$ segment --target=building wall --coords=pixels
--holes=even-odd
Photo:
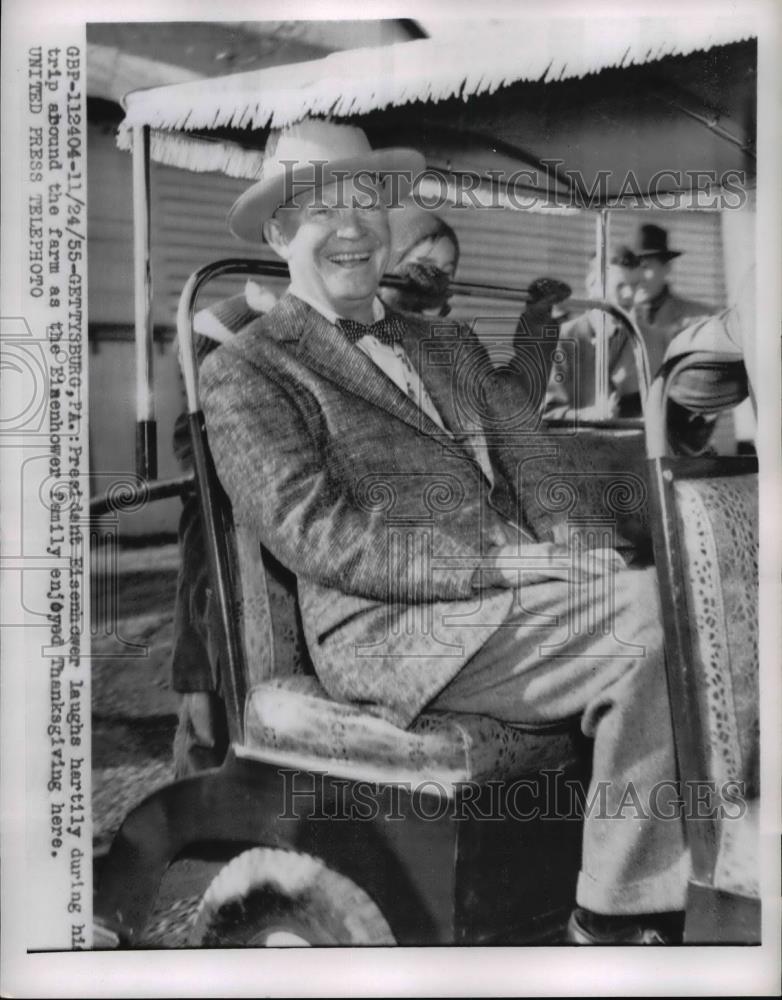
[[[462,252],[458,277],[463,280],[523,288],[539,276],[555,277],[570,283],[575,295],[583,295],[588,266],[596,247],[597,215],[586,212],[559,214],[504,210],[478,211],[451,209],[444,214],[459,236]],[[719,214],[702,212],[613,211],[610,225],[612,242],[633,244],[638,224],[651,222],[669,229],[669,246],[684,251],[684,256],[673,262],[671,285],[684,296],[721,308],[725,302],[725,294]],[[491,300],[455,298],[454,311],[465,316],[479,308],[488,316],[500,317],[509,312],[507,306]],[[510,337],[517,317],[510,315],[507,328],[494,324],[499,329],[506,329]]]
[[[135,444],[133,316],[132,197],[130,156],[116,149],[111,129],[94,124],[89,127],[89,278],[91,462],[98,489],[113,473],[120,477],[133,473]],[[152,258],[156,344],[154,356],[160,478],[180,474],[171,447],[173,424],[183,405],[173,341],[176,306],[183,283],[193,270],[216,259],[233,256],[270,257],[269,251],[236,241],[224,226],[229,207],[247,183],[217,175],[195,174],[152,164]],[[577,294],[582,294],[589,260],[596,244],[596,217],[591,213],[566,214],[448,209],[444,214],[459,236],[462,251],[458,277],[464,281],[524,287],[534,278],[546,275],[566,280]],[[674,263],[673,286],[683,294],[721,308],[725,302],[720,216],[716,213],[614,212],[611,223],[613,240],[631,242],[639,221],[663,224],[669,231],[670,245],[686,252]],[[519,312],[495,300],[454,298],[454,317],[479,321],[477,330],[492,339],[512,336]],[[131,535],[175,531],[178,515],[177,499],[154,504],[123,519],[122,530]],[[215,283],[201,304],[239,290],[242,280],[226,279]],[[279,292],[285,286],[269,282]]]
[[[135,466],[135,359],[133,333],[133,220],[131,156],[116,149],[112,129],[92,123],[88,130],[89,202],[88,206],[90,371],[90,458],[95,492],[103,492],[110,480],[132,477]],[[174,422],[185,406],[174,346],[175,316],[180,290],[191,271],[216,259],[239,255],[260,257],[264,254],[234,239],[224,226],[227,210],[247,184],[217,175],[197,175],[152,164],[151,232],[155,347],[153,356],[159,475],[162,479],[181,475],[171,444]],[[154,503],[121,518],[121,533],[131,536],[176,532],[180,505],[177,498]],[[216,283],[202,303],[233,293],[240,285],[231,279]]]

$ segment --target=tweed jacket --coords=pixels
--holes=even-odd
[[[296,296],[286,295],[275,307],[213,353],[201,367],[200,388],[209,441],[217,470],[238,518],[252,525],[263,545],[297,575],[305,637],[319,678],[333,698],[379,706],[400,725],[408,725],[504,621],[513,603],[515,590],[484,587],[473,571],[480,559],[507,540],[508,527],[523,520],[515,490],[499,464],[491,487],[468,444],[481,421],[472,390],[489,361],[476,336],[463,327],[405,315],[407,333],[404,344],[449,431],[443,431],[332,324]]]

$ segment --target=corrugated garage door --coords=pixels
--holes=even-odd
[[[462,245],[462,256],[458,277],[464,280],[524,287],[537,277],[546,276],[557,277],[569,283],[576,294],[583,294],[588,265],[595,248],[597,216],[589,212],[562,214],[525,212],[509,210],[451,210],[444,214],[458,234]],[[626,242],[633,245],[638,225],[651,221],[669,230],[669,245],[685,253],[673,263],[672,286],[683,295],[721,308],[725,298],[719,214],[702,212],[613,211],[610,222],[612,243]],[[466,316],[478,307],[485,316],[501,316],[508,312],[507,307],[485,299],[454,299],[455,311]]]
[[[443,213],[460,237],[462,254],[458,277],[466,281],[524,287],[535,278],[546,274],[569,282],[577,294],[582,293],[588,262],[595,246],[595,216],[588,212],[561,214],[496,210],[448,209]],[[199,266],[224,256],[264,257],[271,252],[234,239],[226,229],[225,218],[233,201],[247,184],[221,175],[195,174],[153,164],[153,207],[152,218],[155,325],[172,328],[179,294],[188,275]],[[90,319],[93,324],[127,324],[132,322],[132,213],[130,157],[115,148],[112,134],[93,126],[90,130]],[[612,212],[613,240],[632,242],[637,224],[650,221],[668,228],[671,246],[685,251],[685,256],[674,263],[673,284],[682,294],[720,307],[725,302],[719,215],[715,212]],[[510,330],[515,321],[515,310],[495,301],[473,298],[454,300],[454,314],[465,319],[476,315],[507,319]],[[213,288],[211,298],[233,291],[235,283],[227,280]],[[503,324],[493,323],[494,330],[505,329]]]
[[[247,184],[221,175],[196,174],[153,164],[151,168],[152,204],[151,220],[154,323],[158,329],[173,331],[179,294],[187,277],[199,267],[221,258],[235,256],[264,256],[249,244],[240,243],[227,231],[225,221],[228,209]],[[89,253],[90,325],[98,336],[122,337],[124,327],[133,322],[132,196],[130,155],[117,150],[111,130],[92,125],[89,130]],[[204,300],[228,294],[235,288],[235,281],[215,284]]]

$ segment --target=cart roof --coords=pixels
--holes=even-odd
[[[250,179],[259,175],[267,132],[312,114],[361,123],[375,145],[401,143],[421,148],[431,165],[452,174],[464,171],[481,174],[559,159],[562,166],[546,171],[560,192],[570,185],[562,171],[579,170],[588,183],[606,168],[615,175],[609,198],[630,170],[643,191],[661,170],[752,170],[755,117],[755,32],[746,19],[716,18],[709,20],[608,20],[518,21],[518,31],[487,29],[458,41],[427,39],[333,53],[321,59],[133,92],[126,97],[126,114],[117,139],[122,148],[130,147],[133,126],[152,127],[152,159],[194,171],[216,171]],[[668,190],[684,190],[689,184],[668,182]]]

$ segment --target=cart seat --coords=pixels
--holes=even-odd
[[[691,671],[695,705],[690,718],[701,718],[703,748],[708,780],[714,781],[719,789],[732,787],[740,791],[746,811],[737,817],[735,807],[719,825],[713,881],[717,890],[758,897],[759,702],[758,593],[758,487],[756,474],[688,478],[674,474],[672,478],[684,582],[685,612],[691,626],[688,662]]]
[[[678,399],[691,412],[708,415],[741,401],[749,389],[740,354],[728,334],[726,317],[713,317],[682,332],[669,346],[665,363],[648,396],[646,415],[650,476],[653,537],[663,615],[666,622],[666,661],[681,782],[698,789],[712,789],[717,807],[705,815],[688,809],[685,826],[691,860],[684,941],[688,943],[756,943],[760,941],[759,828],[759,657],[758,634],[759,540],[757,460],[746,457],[704,456],[693,458],[672,455],[666,432],[667,402]]]
[[[244,745],[235,747],[236,755],[285,766],[325,772],[343,777],[379,782],[436,782],[447,790],[455,783],[517,778],[544,770],[571,767],[578,761],[577,732],[554,729],[534,730],[508,725],[488,717],[471,714],[436,712],[422,714],[407,731],[358,705],[335,702],[326,693],[315,676],[300,674],[266,680],[252,688],[246,703]]]

